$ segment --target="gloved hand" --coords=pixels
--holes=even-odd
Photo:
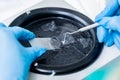
[[[25,29],[18,27],[7,27],[3,24],[0,24],[0,80],[27,80],[27,78],[29,71],[31,63],[38,57],[42,55],[46,50],[45,48],[30,47],[28,48],[24,47],[20,44],[18,40],[29,40],[34,38],[36,36],[33,33]]]
[[[104,45],[111,46],[115,43],[115,44],[120,50],[120,38],[119,40],[120,36],[120,21],[119,23],[120,19],[120,15],[119,17],[120,13],[120,7],[119,9],[120,4],[120,0],[109,0],[108,4],[107,5],[103,11],[98,15],[97,14],[96,21],[96,22],[100,23],[101,27],[100,25],[97,29],[97,35],[99,42],[102,42],[100,43],[104,42],[106,44]]]

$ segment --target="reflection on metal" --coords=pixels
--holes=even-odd
[[[26,13],[28,16],[31,12],[32,11],[27,11]]]
[[[37,68],[38,71],[46,73],[51,73],[50,76],[54,76],[56,74],[54,70],[46,70]]]

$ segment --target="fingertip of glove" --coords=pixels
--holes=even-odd
[[[97,37],[99,42],[101,43],[105,41],[108,35],[108,32],[104,27],[100,26],[98,27],[97,28]]]
[[[27,39],[29,39],[30,40],[35,38],[36,36],[34,33],[26,29],[24,31],[26,35]]]
[[[44,54],[46,52],[46,48],[35,47],[26,48],[28,49],[28,52],[32,53],[28,55],[30,55],[31,62],[32,61]]]
[[[112,35],[114,34],[110,33],[109,34],[107,37],[106,42],[105,40],[105,45],[108,47],[112,46],[114,43],[113,36]]]
[[[5,24],[0,22],[0,27],[6,27],[6,25]]]
[[[102,27],[100,25],[97,29],[97,38],[99,43],[102,43],[104,38],[104,32]]]
[[[46,48],[40,48],[39,52],[39,56],[40,56],[46,52]]]
[[[115,32],[114,32],[113,36],[114,38],[114,42],[116,46],[120,49],[120,40],[119,33]]]
[[[97,15],[95,18],[95,22],[99,22],[100,20],[100,19]]]
[[[108,47],[112,46],[114,43],[115,42],[107,42],[104,44]]]
[[[34,39],[36,36],[32,31],[28,37],[30,39]]]
[[[98,42],[101,43],[104,41],[102,39],[98,37]]]

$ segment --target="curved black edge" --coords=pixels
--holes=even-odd
[[[40,14],[44,19],[44,17],[48,17],[53,16],[51,14],[54,14],[55,17],[59,15],[63,16],[64,17],[68,18],[72,20],[75,20],[75,22],[77,18],[79,20],[83,19],[82,23],[83,22],[86,23],[86,22],[90,24],[94,23],[92,22],[94,21],[90,21],[92,20],[85,15],[79,12],[64,8],[49,7],[45,7],[47,8],[41,8],[33,10],[30,11],[30,14],[24,13],[21,15],[20,15],[14,20],[13,21],[10,25],[11,26],[15,26],[16,22],[17,24],[18,25],[25,25],[29,22],[27,21],[31,22],[31,20],[36,20],[36,18],[33,18],[39,15],[40,12],[42,14]],[[49,13],[50,13],[50,14],[46,14]],[[20,26],[22,27],[24,26]]]
[[[39,13],[41,13],[40,16],[42,13],[43,18],[46,17],[47,17],[50,16],[48,17],[53,16],[51,14],[54,14],[54,16],[56,16],[60,15],[67,18],[74,20],[75,20],[78,22],[79,24],[79,21],[82,17],[83,21],[84,22],[90,24],[94,23],[92,20],[83,14],[76,11],[74,11],[69,9],[61,8],[51,7],[48,7],[44,8],[37,9],[30,11],[31,13],[29,14],[25,13],[17,17],[10,25],[11,26],[20,26],[26,28],[23,26],[30,22],[32,21],[30,20],[35,20],[37,19],[33,17],[38,16]],[[70,71],[62,71],[64,72],[58,71],[56,69],[57,74],[55,75],[60,75],[72,73],[77,71],[82,70],[91,65],[99,56],[102,50],[103,46],[103,44],[98,43],[98,40],[96,40],[96,44],[97,44],[94,48],[93,53],[95,53],[95,55],[91,58],[95,59],[91,61],[91,60],[88,62],[82,65],[82,67],[79,67],[75,69],[70,70],[68,69]],[[48,73],[40,72],[36,69],[40,67],[34,67],[34,69],[31,65],[31,71],[35,73],[50,74],[52,73]],[[26,42],[25,43],[29,44],[27,45],[30,46],[29,42]],[[94,30],[96,34],[96,30],[94,28]],[[48,13],[52,13],[50,14],[47,14]],[[23,43],[22,41],[23,44],[24,46],[24,41]],[[76,20],[77,19],[78,19],[78,21]],[[46,15],[46,14],[48,15],[46,16]]]

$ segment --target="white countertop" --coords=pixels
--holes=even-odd
[[[18,13],[36,4],[42,1],[43,0],[18,0],[20,1],[16,0],[0,0],[0,22]]]

